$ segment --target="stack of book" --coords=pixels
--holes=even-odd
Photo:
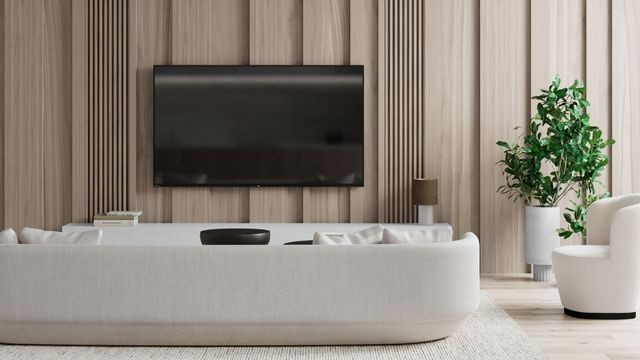
[[[95,214],[93,222],[94,226],[133,226],[138,224],[138,219],[142,212],[138,211],[110,211],[110,212],[99,214]]]

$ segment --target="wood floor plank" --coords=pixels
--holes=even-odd
[[[532,281],[530,274],[508,274],[504,275],[482,275],[481,280],[481,287],[512,317],[552,360],[570,360],[640,359],[640,318],[625,320],[589,320],[573,318],[564,314],[555,282],[544,283]]]

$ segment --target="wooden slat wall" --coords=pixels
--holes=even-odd
[[[172,19],[172,46],[171,51],[173,64],[207,64],[211,62],[209,45],[211,41],[211,25],[210,20],[211,2],[207,0],[186,0],[177,2],[173,0],[171,9]],[[211,201],[208,188],[173,188],[172,192],[172,222],[207,222],[210,217]]]
[[[560,2],[552,0],[543,0],[531,2],[531,62],[530,91],[532,95],[539,93],[541,89],[546,89],[557,74],[561,77],[564,85],[568,85],[576,79],[585,80],[585,0],[569,0]],[[558,204],[561,209],[570,207],[577,197],[570,194]],[[563,240],[562,244],[581,244],[581,237],[576,235],[569,239]],[[531,113],[535,114],[537,101],[531,100]],[[566,226],[566,222],[562,218],[562,226]]]
[[[45,1],[43,9],[43,44],[46,61],[42,61],[42,84],[43,88],[42,109],[43,158],[44,212],[44,227],[48,229],[54,229],[71,218],[71,182],[68,177],[71,169],[71,142],[67,140],[72,131],[71,125],[71,83],[67,80],[71,78],[71,45],[71,29],[68,25],[71,13],[71,1]]]
[[[220,0],[188,0],[190,1],[172,3],[172,64],[248,64],[248,1]],[[172,188],[172,222],[235,222],[248,221],[248,210],[247,203],[249,191],[245,189],[185,188]]]
[[[377,0],[303,1],[273,1],[193,0],[177,2],[136,0],[132,2],[133,31],[128,38],[136,50],[130,57],[133,75],[129,82],[130,92],[136,94],[135,110],[131,110],[137,140],[134,157],[138,174],[132,177],[135,184],[132,204],[145,213],[144,221],[203,222],[282,221],[377,221],[377,65]],[[366,140],[367,174],[365,187],[349,189],[311,189],[289,188],[280,189],[214,188],[188,189],[153,188],[152,183],[152,129],[151,68],[153,64],[181,63],[234,64],[301,64],[306,63],[331,64],[366,63],[366,115],[365,130],[369,135]],[[351,12],[352,6],[364,12]],[[351,28],[356,26],[355,34],[351,34]],[[356,49],[352,56],[351,47]]]
[[[611,126],[611,21],[611,5],[610,0],[586,0],[585,9],[586,20],[585,25],[586,30],[585,47],[585,81],[588,91],[587,96],[591,103],[590,111],[591,122],[599,126],[603,131],[603,135],[607,138],[612,137]],[[600,180],[603,188],[611,193],[611,166],[608,166]],[[607,153],[611,159],[611,148],[607,148]]]
[[[129,92],[135,95],[135,111],[134,122],[136,126],[136,142],[135,153],[137,166],[135,183],[136,201],[136,209],[142,210],[144,220],[148,222],[172,222],[171,190],[167,188],[157,188],[153,186],[153,97],[149,95],[153,93],[153,65],[171,64],[171,0],[136,0],[132,2],[133,10],[132,16],[135,20],[135,26],[130,28],[130,41],[136,46],[136,51],[131,54],[130,60],[133,65],[135,77],[130,79]]]
[[[364,127],[365,167],[364,188],[351,188],[349,201],[350,217],[350,222],[378,222],[378,148],[378,50],[378,0],[350,0],[350,61],[352,65],[365,65],[364,84],[365,107],[364,111],[365,121]]]
[[[613,146],[612,183],[613,193],[617,195],[633,192],[640,192],[640,161],[638,161],[640,153],[640,93],[640,68],[638,59],[640,59],[640,25],[637,21],[640,17],[640,2],[633,0],[612,0],[612,108],[612,133],[618,144]]]
[[[349,0],[303,0],[303,65],[345,65],[349,63]],[[303,188],[302,197],[303,211],[303,222],[349,222],[349,188],[323,187]]]
[[[7,0],[3,2],[4,24],[4,111],[3,122],[4,162],[4,209],[12,209],[4,212],[4,225],[18,230],[24,226],[54,229],[71,220],[71,141],[71,86],[69,81],[71,73],[71,0],[44,1],[40,0],[29,1]]]
[[[128,132],[128,58],[128,2],[124,0],[105,1],[91,0],[88,4],[89,31],[88,35],[89,69],[88,83],[89,91],[89,108],[88,112],[89,132],[89,215],[107,211],[128,209],[128,170],[129,143]]]
[[[71,218],[73,222],[85,222],[89,216],[88,199],[88,150],[89,145],[88,132],[88,60],[88,5],[86,0],[72,0],[71,7],[71,27],[72,44],[71,59],[71,130],[72,173],[71,180]]]
[[[384,96],[378,101],[384,101],[384,113],[380,114],[383,126],[384,146],[379,161],[383,162],[384,171],[380,189],[383,193],[384,207],[381,211],[381,219],[386,222],[415,222],[415,210],[411,203],[411,179],[423,177],[423,122],[424,116],[423,95],[424,49],[423,32],[424,22],[423,1],[417,0],[406,1],[400,0],[388,0],[383,2],[385,18],[379,33],[380,37],[385,37],[384,88]]]
[[[57,228],[69,221],[85,221],[96,211],[132,207],[144,211],[144,221],[410,221],[415,218],[409,195],[411,178],[423,175],[440,179],[439,220],[453,223],[457,234],[470,230],[480,233],[482,272],[514,272],[523,270],[523,208],[494,192],[504,180],[494,162],[502,156],[494,141],[501,139],[515,140],[514,125],[525,125],[531,111],[530,94],[545,86],[557,72],[567,81],[581,77],[588,86],[592,120],[619,142],[611,150],[612,164],[602,180],[615,195],[640,190],[640,166],[633,161],[640,150],[634,139],[640,137],[640,85],[638,24],[640,6],[635,0],[425,0],[187,0],[115,0],[0,0],[0,17],[3,27],[2,125],[0,129],[0,184],[5,189],[0,197],[0,222],[15,228],[26,226]],[[152,65],[174,63],[283,64],[324,63],[365,64],[365,187],[348,189],[173,189],[152,187]]]
[[[303,51],[302,0],[251,0],[250,7],[250,64],[302,64]],[[302,207],[302,188],[250,188],[250,222],[299,222],[303,220]]]
[[[454,0],[450,1],[425,1],[424,107],[424,155],[425,177],[439,179],[439,202],[436,213],[437,221],[452,223],[456,237],[470,231],[479,234],[479,117],[478,113],[479,105],[479,50],[478,3],[474,0]],[[442,18],[448,18],[448,22],[438,21]]]
[[[5,67],[5,56],[4,52],[5,48],[5,20],[4,16],[5,12],[5,0],[0,0],[0,29],[2,29],[2,34],[0,37],[0,228],[4,228],[4,224],[5,220],[4,215],[4,207],[5,189],[4,185],[5,181],[4,177],[5,159],[4,155],[5,151],[4,144],[4,118],[5,110],[4,101],[5,77],[4,73]]]
[[[5,209],[13,209],[5,213],[5,226],[25,226],[44,227],[43,163],[41,107],[33,105],[42,102],[42,90],[39,81],[42,77],[42,65],[39,60],[43,57],[42,34],[43,7],[36,2],[25,2],[17,0],[5,0],[5,48],[13,50],[6,53],[5,74],[6,87],[5,96],[5,174],[13,174],[5,177]],[[32,139],[31,143],[20,139]]]
[[[528,121],[530,104],[529,97],[529,2],[525,0],[485,0],[480,3],[480,181],[480,214],[481,268],[482,272],[520,272],[525,271],[523,239],[524,235],[523,206],[519,203],[515,203],[496,193],[496,189],[505,181],[496,163],[502,156],[502,152],[496,145],[497,140],[517,141],[518,135],[513,129],[518,126],[525,127]]]

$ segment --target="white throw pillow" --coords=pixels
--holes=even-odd
[[[15,232],[12,228],[8,228],[0,232],[0,244],[18,244],[18,238]]]
[[[384,229],[382,243],[385,244],[421,244],[428,243],[452,241],[452,229],[447,227],[436,227],[428,229],[404,231],[389,229]]]
[[[66,233],[29,228],[24,227],[20,233],[19,240],[21,244],[66,244],[89,245],[100,245],[102,234],[102,230],[92,230],[80,232],[74,232]]]
[[[378,244],[382,242],[382,236],[384,228],[379,225],[364,229],[360,231],[351,233],[325,233],[315,232],[312,243],[319,245],[339,245],[362,244]]]

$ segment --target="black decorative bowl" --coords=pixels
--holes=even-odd
[[[220,229],[216,229],[204,230],[200,232],[200,237],[202,245],[265,245],[269,244],[270,238],[270,231],[262,229],[242,228],[224,228]]]

